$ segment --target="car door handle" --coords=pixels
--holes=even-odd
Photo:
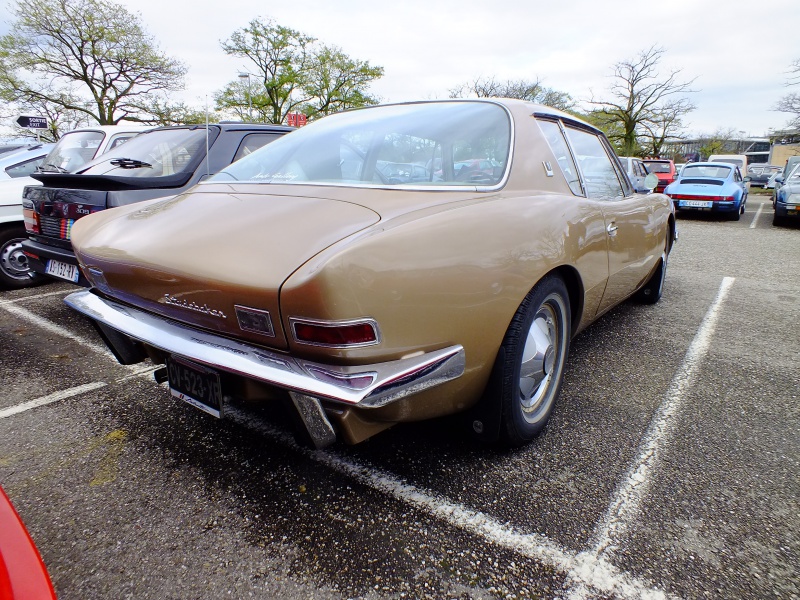
[[[618,228],[613,221],[607,225],[607,233],[611,236],[615,236]]]

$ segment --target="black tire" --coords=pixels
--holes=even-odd
[[[670,239],[672,234],[668,232],[668,237],[658,267],[644,286],[638,290],[634,296],[634,300],[643,304],[655,304],[660,300],[663,294],[668,263],[668,259],[671,249]]]
[[[571,318],[569,296],[563,280],[555,275],[550,275],[541,280],[528,294],[514,316],[508,328],[497,360],[502,362],[497,365],[503,375],[499,378],[497,394],[500,399],[501,418],[500,437],[503,443],[514,447],[526,444],[545,428],[560,390],[571,334]]]
[[[17,289],[29,287],[38,283],[38,278],[33,278],[29,276],[30,271],[27,260],[21,249],[21,242],[27,238],[24,226],[20,225],[14,225],[0,229],[0,289]]]
[[[783,219],[776,214],[774,214],[773,217],[773,226],[782,226],[783,224]]]
[[[728,215],[729,219],[733,221],[739,221],[741,217],[741,213],[740,209],[736,209],[738,210],[734,211]]]

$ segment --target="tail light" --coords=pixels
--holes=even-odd
[[[380,338],[377,323],[372,319],[363,319],[343,321],[325,321],[294,318],[289,318],[294,338],[297,342],[312,345],[330,347],[358,347],[372,345],[380,343]]]
[[[699,200],[703,201],[726,202],[732,202],[735,200],[734,196],[728,196],[720,197],[722,196],[699,195],[673,194],[668,196],[674,200]]]
[[[24,200],[23,205],[23,219],[26,231],[29,233],[40,234],[41,231],[39,218],[35,211],[33,203]]]

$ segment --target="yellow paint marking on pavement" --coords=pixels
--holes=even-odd
[[[111,432],[105,436],[97,446],[104,445],[107,447],[106,452],[93,478],[90,483],[90,486],[95,486],[113,482],[117,477],[119,473],[119,459],[124,450],[124,445],[127,438],[127,433],[123,430],[119,429]]]

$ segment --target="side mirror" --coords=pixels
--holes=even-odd
[[[657,187],[659,180],[656,174],[650,173],[645,177],[644,181],[644,185],[647,189],[651,191]]]
[[[777,177],[776,175],[775,182],[783,185],[784,179],[782,175],[778,175]]]
[[[751,181],[752,179],[753,178],[749,176],[745,176],[743,179],[744,182],[746,183]]]

